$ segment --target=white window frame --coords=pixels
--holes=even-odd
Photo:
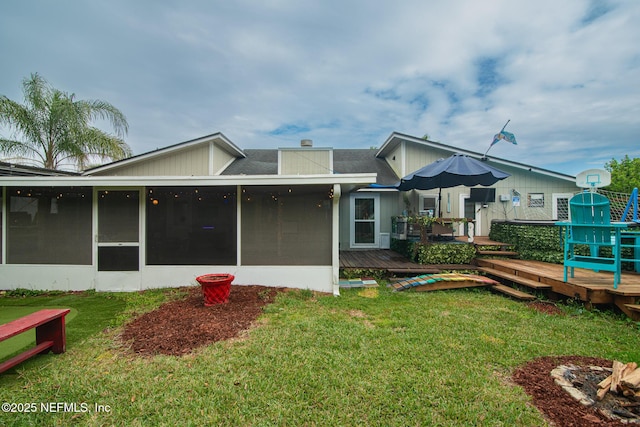
[[[351,193],[350,198],[350,248],[379,248],[380,242],[380,195],[376,193],[365,192],[361,193],[355,192],[357,193]],[[355,215],[355,205],[356,199],[374,199],[374,219],[369,222],[374,222],[374,243],[356,243],[355,238],[355,226],[356,222]]]
[[[424,204],[424,199],[432,199],[435,207],[432,215],[430,216],[437,217],[439,215],[438,196],[437,194],[425,194],[419,193],[419,199],[418,214],[424,216],[428,215],[424,209],[423,210]]]
[[[537,192],[535,193],[532,192],[527,194],[527,208],[544,208],[545,206],[545,193],[541,192]]]
[[[569,200],[573,197],[574,193],[552,193],[552,220],[559,220],[558,215],[558,199],[567,199],[567,204],[568,216],[567,220],[571,221],[571,213],[569,207]]]

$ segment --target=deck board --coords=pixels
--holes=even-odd
[[[497,266],[501,266],[508,269],[513,269],[540,277],[542,276],[552,280],[563,281],[563,266],[560,264],[552,264],[539,261],[523,260],[512,260],[492,259],[487,261]],[[592,270],[576,268],[575,273],[573,278],[569,277],[567,282],[577,285],[583,286],[594,289],[608,289],[613,290],[613,273],[609,272],[596,272]],[[640,293],[640,274],[628,272],[623,272],[621,282],[617,289],[627,291]]]
[[[516,277],[521,276],[529,280],[535,276],[539,282],[550,286],[553,293],[572,298],[577,298],[588,304],[614,304],[634,320],[640,320],[640,314],[629,309],[627,305],[640,301],[640,274],[629,272],[623,272],[621,282],[615,290],[613,286],[613,272],[597,272],[587,269],[576,268],[573,277],[564,282],[564,274],[563,265],[546,263],[538,261],[505,259],[476,259],[478,266],[490,268],[513,273]],[[526,280],[521,282],[514,280],[514,282],[527,285]]]
[[[473,266],[465,264],[430,264],[428,265],[412,262],[400,254],[392,250],[378,249],[379,250],[340,251],[340,268],[374,269],[379,270],[385,270],[394,273],[406,274],[433,273],[438,273],[444,270],[474,269]]]
[[[628,305],[640,305],[640,274],[631,272],[623,272],[621,281],[617,289],[613,289],[613,272],[596,272],[592,270],[576,268],[573,278],[569,277],[566,283],[563,279],[563,266],[537,261],[513,259],[494,259],[480,258],[476,259],[477,266],[465,265],[423,265],[412,262],[392,250],[373,250],[369,251],[340,251],[340,268],[372,269],[383,270],[397,274],[411,275],[439,273],[445,270],[478,270],[478,267],[485,267],[504,272],[503,277],[521,278],[520,284],[542,291],[577,299],[588,304],[614,304],[635,320],[640,320],[640,312],[629,309]],[[517,279],[511,281],[518,283]]]

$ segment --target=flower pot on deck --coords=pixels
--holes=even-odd
[[[201,285],[204,299],[204,305],[207,306],[228,302],[231,287],[231,283],[235,277],[230,274],[208,274],[197,277],[196,280]]]

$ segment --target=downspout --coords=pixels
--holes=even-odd
[[[242,243],[242,214],[241,210],[242,202],[242,186],[237,184],[236,189],[236,240],[236,268],[235,275],[242,264],[241,253],[242,255],[241,241]]]
[[[339,233],[340,229],[339,204],[341,193],[341,188],[340,184],[334,184],[333,189],[333,201],[332,224],[332,267],[333,289],[333,296],[340,296],[339,287],[339,270],[340,266],[339,255],[339,244],[340,238]]]

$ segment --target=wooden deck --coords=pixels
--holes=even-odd
[[[402,276],[439,273],[445,270],[475,270],[480,271],[508,285],[516,284],[533,292],[543,293],[552,298],[563,296],[580,300],[588,306],[603,304],[614,305],[635,321],[640,321],[640,274],[627,272],[622,272],[622,279],[617,289],[613,289],[613,272],[595,272],[591,270],[576,268],[574,278],[569,277],[567,282],[563,282],[563,265],[535,261],[512,259],[493,259],[479,258],[475,260],[475,265],[423,265],[411,262],[401,255],[391,250],[373,250],[369,251],[340,251],[340,267],[346,269],[362,269],[383,270]]]
[[[389,250],[363,250],[359,251],[340,251],[340,268],[383,270],[396,274],[430,274],[439,273],[445,270],[476,269],[471,265],[448,264],[434,265],[427,265],[415,263],[410,261],[399,253]]]
[[[574,278],[569,277],[567,282],[563,282],[563,265],[553,264],[536,261],[508,259],[477,259],[478,270],[497,278],[543,292],[579,299],[588,305],[597,304],[614,304],[634,320],[640,320],[640,313],[636,308],[640,299],[640,274],[626,272],[622,272],[622,279],[617,289],[613,289],[613,273],[607,272],[596,272],[591,270],[576,268]]]

